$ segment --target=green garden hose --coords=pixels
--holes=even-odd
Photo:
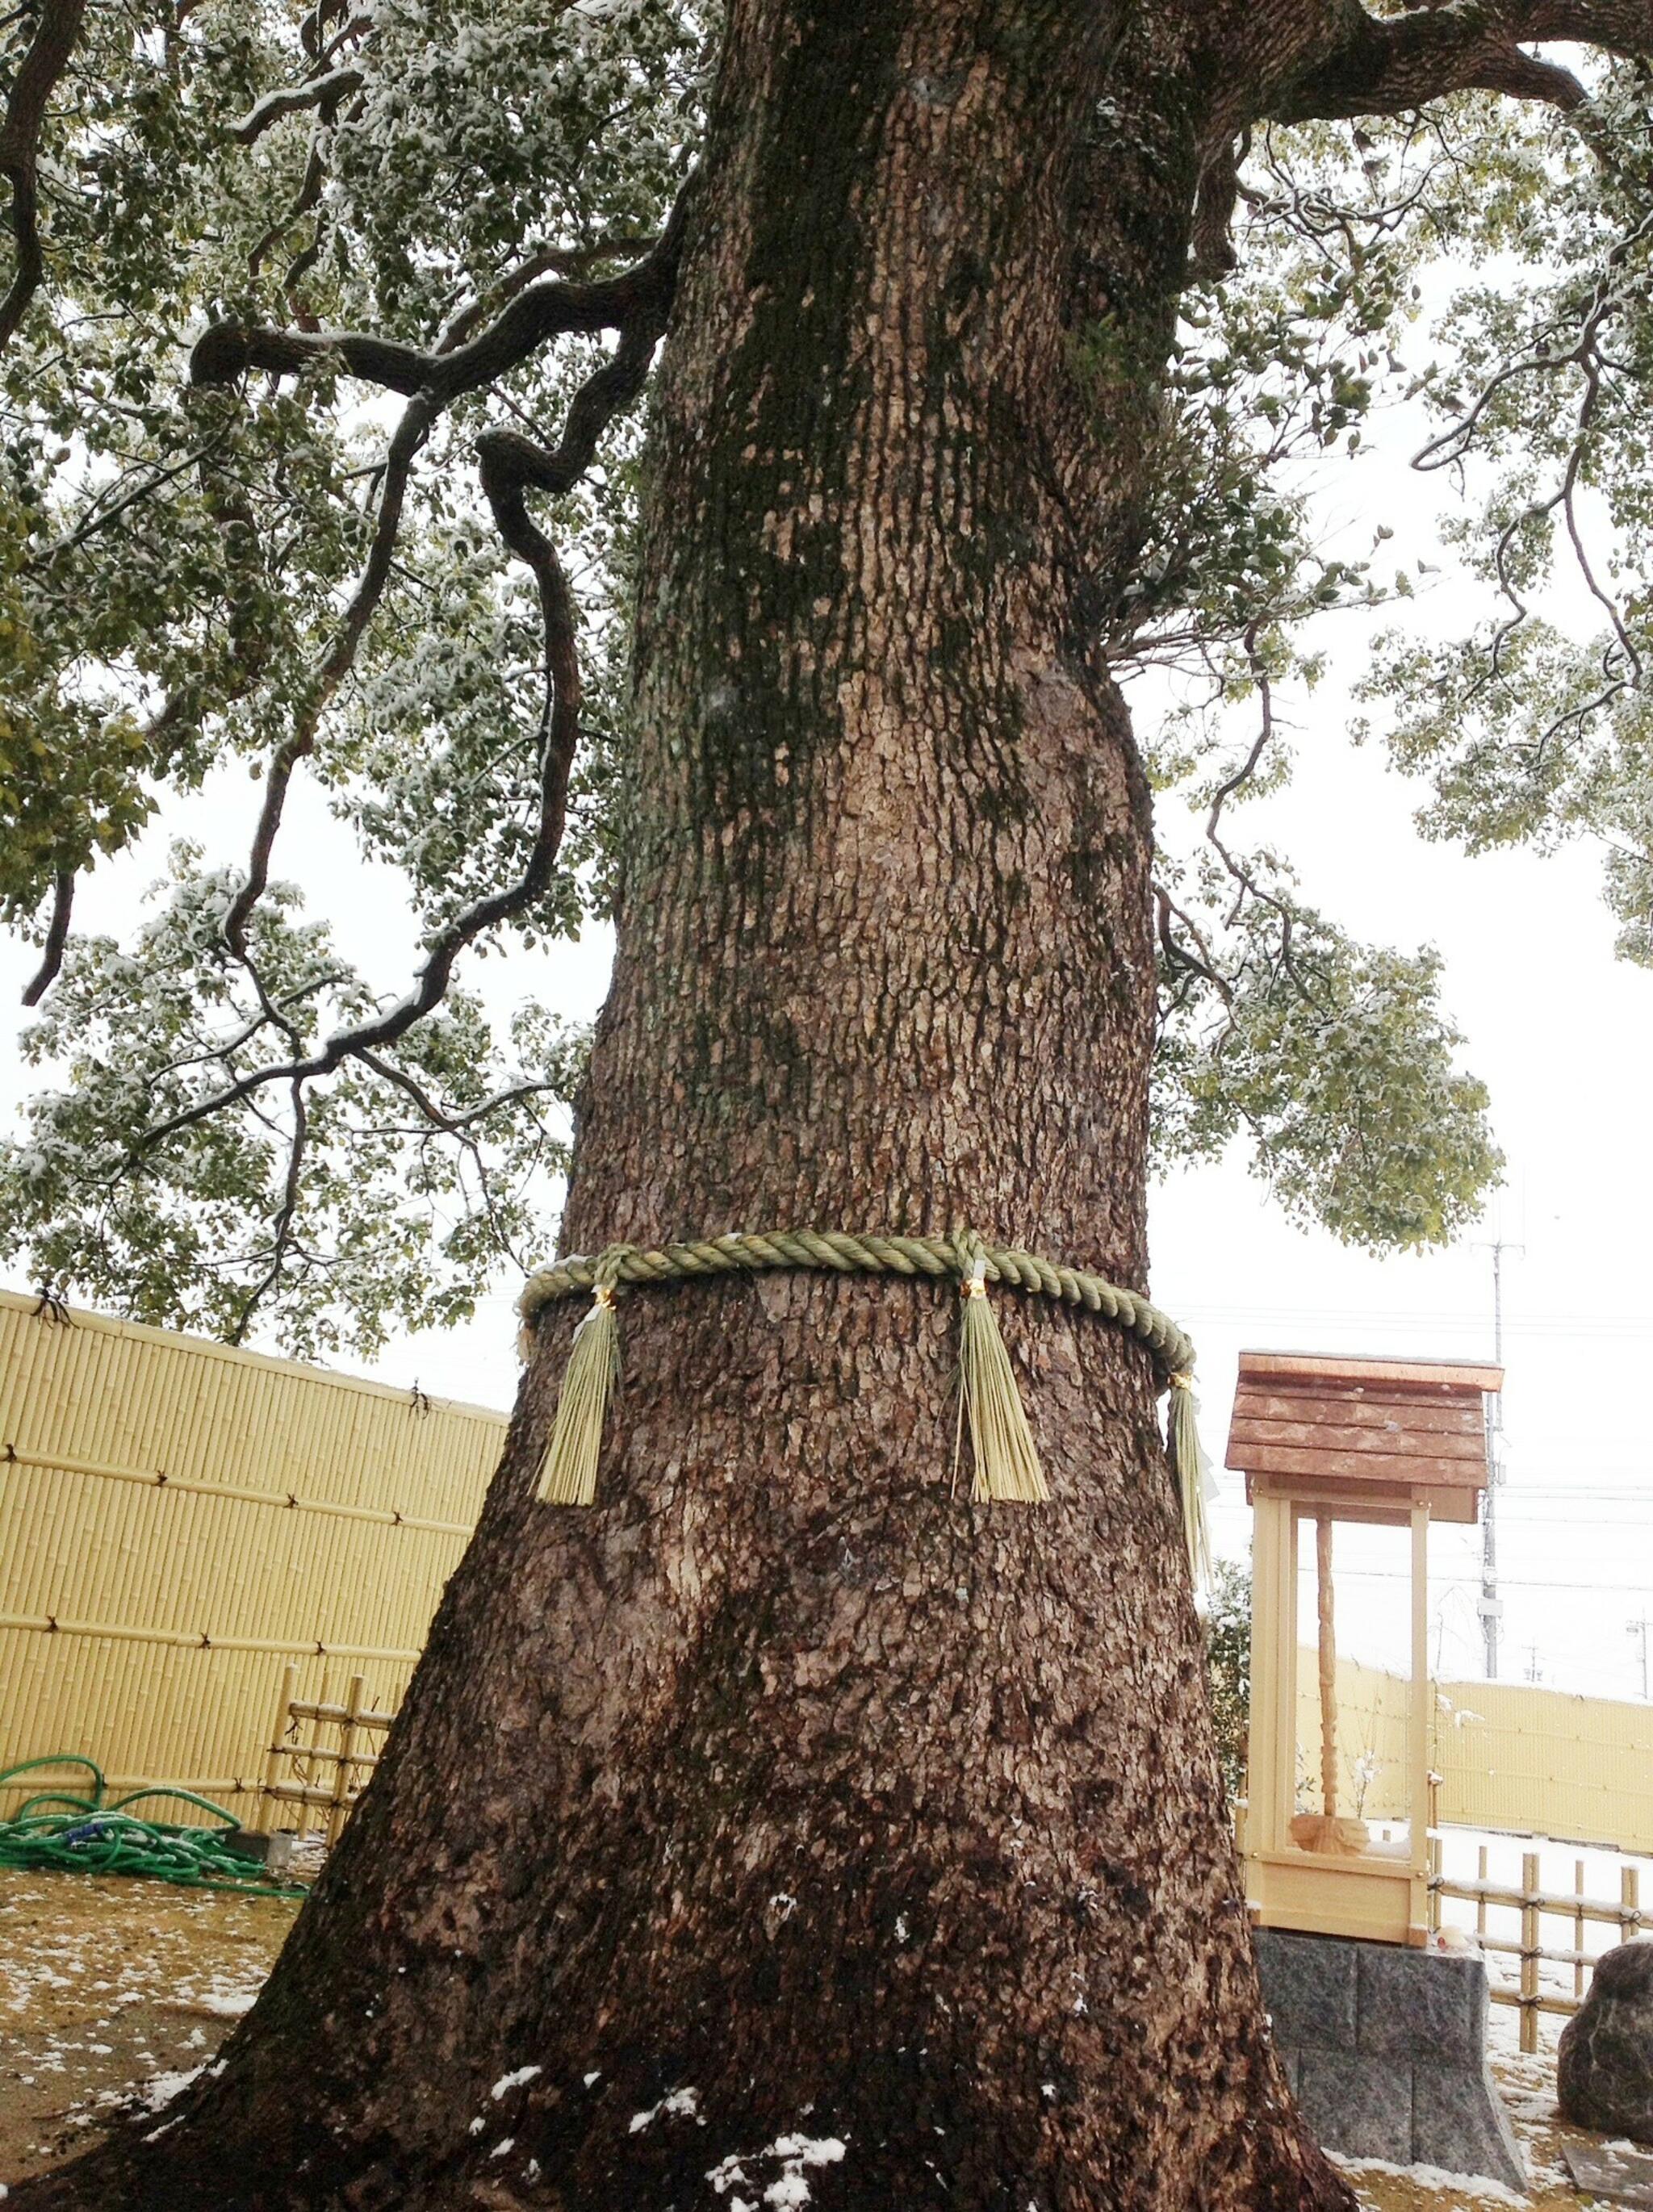
[[[227,1809],[188,1790],[161,1786],[141,1790],[106,1805],[106,1779],[95,1763],[81,1756],[33,1759],[0,1772],[0,1786],[40,1768],[84,1767],[92,1778],[89,1796],[62,1790],[45,1790],[26,1800],[17,1814],[0,1822],[0,1869],[146,1876],[184,1887],[263,1895],[303,1896],[302,1886],[280,1883],[228,1846],[220,1830],[141,1819],[125,1808],[140,1801],[161,1798],[179,1802],[210,1814],[229,1832],[240,1825]]]

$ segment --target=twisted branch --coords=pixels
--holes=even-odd
[[[1571,70],[1523,50],[1533,42],[1577,42],[1625,57],[1645,56],[1653,46],[1653,0],[1448,0],[1448,5],[1418,7],[1395,17],[1376,18],[1351,0],[1342,14],[1341,35],[1328,53],[1277,88],[1265,106],[1271,120],[1292,122],[1407,112],[1455,92],[1478,89],[1573,110],[1584,104],[1585,89]]]
[[[368,333],[338,331],[316,333],[222,323],[212,325],[198,338],[191,356],[191,378],[195,386],[227,385],[251,369],[279,375],[294,374],[320,361],[335,361],[345,374],[410,398],[422,397],[436,412],[507,373],[552,337],[626,330],[652,321],[658,338],[675,283],[687,194],[680,198],[658,243],[644,258],[611,279],[591,283],[560,279],[533,283],[514,295],[474,337],[445,352],[422,349]]]
[[[282,88],[264,96],[247,114],[230,128],[228,136],[239,144],[252,145],[277,122],[292,114],[316,109],[323,123],[331,122],[342,100],[361,89],[365,81],[362,70],[349,65],[331,70],[299,85]]]
[[[446,352],[428,352],[350,333],[313,335],[216,325],[197,345],[191,368],[196,384],[225,382],[250,367],[283,374],[319,357],[337,357],[349,373],[410,396],[387,461],[373,550],[337,640],[319,672],[299,724],[272,763],[246,880],[225,917],[229,945],[264,995],[246,939],[247,925],[267,885],[270,860],[293,772],[314,745],[321,714],[349,669],[387,579],[411,465],[439,413],[456,398],[500,374],[556,331],[620,328],[616,352],[579,387],[555,448],[508,430],[484,431],[476,442],[483,489],[504,544],[534,574],[544,627],[547,695],[539,751],[538,813],[528,861],[517,881],[464,908],[431,938],[410,991],[386,1012],[337,1032],[314,1052],[250,1071],[143,1133],[132,1157],[278,1083],[300,1090],[354,1058],[385,1072],[377,1050],[403,1036],[443,1000],[458,957],[477,938],[534,904],[550,884],[565,827],[568,785],[580,734],[580,684],[575,605],[556,550],[528,512],[528,493],[566,493],[589,466],[605,428],[641,391],[669,310],[683,231],[685,194],[646,259],[608,284],[535,284],[516,294],[476,337]]]

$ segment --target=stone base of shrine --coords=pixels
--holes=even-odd
[[[1485,1965],[1476,1957],[1260,1928],[1254,1936],[1265,2003],[1291,2089],[1309,2124],[1325,2148],[1346,2158],[1425,2166],[1525,2191],[1526,2172],[1487,2065],[1486,2043],[1489,1997]]]

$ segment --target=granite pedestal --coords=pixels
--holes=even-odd
[[[1528,2185],[1522,2160],[1486,2063],[1486,2033],[1489,2002],[1485,1966],[1480,1958],[1261,1928],[1254,1935],[1264,1999],[1291,2087],[1310,2126],[1324,2147],[1348,2158],[1427,2166],[1524,2190]]]

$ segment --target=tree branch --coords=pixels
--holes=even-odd
[[[196,385],[228,382],[250,367],[283,374],[326,355],[339,358],[347,370],[410,398],[391,448],[372,553],[342,629],[291,736],[273,761],[246,878],[226,915],[225,934],[271,1020],[275,1018],[247,945],[246,926],[267,884],[270,856],[294,769],[314,744],[319,716],[348,668],[387,579],[410,465],[439,413],[458,395],[490,381],[556,332],[618,327],[616,350],[578,389],[554,448],[509,430],[485,431],[477,441],[482,488],[505,544],[534,574],[543,619],[547,690],[539,751],[538,814],[528,862],[516,882],[461,910],[432,937],[409,994],[380,1014],[336,1032],[313,1053],[248,1071],[146,1130],[134,1143],[128,1166],[168,1137],[245,1103],[279,1083],[291,1088],[296,1133],[271,1273],[252,1295],[242,1320],[268,1290],[283,1260],[295,1207],[307,1087],[353,1058],[427,1105],[421,1089],[378,1055],[441,1004],[459,955],[476,939],[543,898],[552,877],[565,826],[568,785],[580,735],[580,676],[577,652],[578,613],[556,551],[528,512],[527,494],[567,492],[590,465],[605,428],[641,391],[670,309],[684,224],[687,186],[659,239],[642,261],[607,284],[533,283],[520,290],[469,342],[455,345],[453,328],[432,354],[349,332],[320,336],[216,325],[197,343],[191,370]]]
[[[1250,146],[1249,131],[1237,138],[1226,137],[1207,155],[1198,183],[1190,244],[1189,276],[1192,282],[1216,281],[1233,270],[1238,259],[1231,238],[1232,220],[1239,188],[1239,170]]]
[[[1259,698],[1259,730],[1244,763],[1222,782],[1213,795],[1205,825],[1204,836],[1237,888],[1226,919],[1230,927],[1239,919],[1248,896],[1272,909],[1279,916],[1281,924],[1280,963],[1295,977],[1292,957],[1293,915],[1291,906],[1262,886],[1251,866],[1237,857],[1218,833],[1222,814],[1229,799],[1254,778],[1276,733],[1272,683],[1261,648],[1255,623],[1246,631],[1243,644]]]
[[[1191,916],[1172,899],[1164,886],[1156,882],[1152,887],[1160,945],[1168,967],[1173,970],[1185,970],[1201,977],[1215,989],[1225,1006],[1231,1007],[1235,994],[1231,981],[1221,973],[1206,938]],[[1172,924],[1180,922],[1197,950],[1193,954],[1178,939]]]
[[[505,1105],[539,1096],[552,1087],[547,1083],[518,1085],[458,1116],[448,1114],[412,1076],[368,1050],[357,1055],[364,1066],[408,1096],[425,1117],[426,1127],[400,1133],[419,1137],[422,1144],[428,1144],[435,1131],[453,1137],[473,1165],[480,1198],[501,1249],[512,1250],[511,1241],[505,1232],[483,1146],[471,1132],[473,1126]],[[535,1118],[544,1140],[544,1124]],[[380,1129],[381,1135],[398,1133]]]
[[[39,1003],[59,972],[68,939],[76,888],[76,871],[68,868],[58,871],[54,879],[53,906],[40,965],[23,991],[21,1003],[31,1009]]]
[[[1286,123],[1405,112],[1455,92],[1481,89],[1573,110],[1585,102],[1585,89],[1572,71],[1523,50],[1533,42],[1579,42],[1629,58],[1653,52],[1653,0],[1448,0],[1444,6],[1422,7],[1389,19],[1375,17],[1356,4],[1347,7],[1342,36],[1332,51],[1282,87],[1264,106],[1271,119]]]
[[[304,174],[298,191],[289,206],[270,223],[248,254],[249,272],[256,277],[266,256],[305,215],[318,206],[325,180],[325,166],[322,153],[322,131],[319,121],[313,128]]]
[[[480,935],[520,912],[542,896],[551,878],[565,825],[568,787],[578,739],[580,691],[575,609],[556,550],[527,513],[527,489],[567,489],[587,463],[606,421],[640,388],[665,318],[661,313],[627,331],[615,355],[577,392],[557,448],[546,449],[513,432],[487,432],[477,441],[483,488],[504,540],[536,576],[544,627],[548,695],[540,755],[538,820],[528,862],[518,881],[465,908],[433,938],[410,991],[384,1014],[337,1033],[309,1057],[254,1069],[143,1133],[134,1156],[277,1083],[304,1085],[398,1039],[441,1002],[459,954]],[[273,773],[248,882],[233,905],[225,927],[244,929],[257,898],[253,877],[267,875],[269,849],[279,823],[285,779],[277,795]]]
[[[241,119],[229,128],[228,137],[241,145],[251,145],[277,122],[293,114],[317,108],[324,122],[331,121],[340,102],[360,89],[365,80],[361,70],[348,66],[330,70],[299,85],[280,88],[264,96]]]
[[[74,49],[87,0],[42,0],[36,32],[15,81],[0,135],[0,173],[9,179],[12,190],[10,217],[14,236],[15,264],[12,282],[0,304],[0,350],[11,340],[44,276],[44,258],[39,228],[38,160],[40,137],[47,101]]]
[[[1474,447],[1480,427],[1498,394],[1519,379],[1577,374],[1583,386],[1561,479],[1547,497],[1533,501],[1505,524],[1493,550],[1493,568],[1498,589],[1511,611],[1493,632],[1486,671],[1472,688],[1464,703],[1473,704],[1481,691],[1504,683],[1504,650],[1532,616],[1514,574],[1514,556],[1522,534],[1560,513],[1581,580],[1607,616],[1613,635],[1602,654],[1601,683],[1589,700],[1557,714],[1534,748],[1534,763],[1541,763],[1551,739],[1568,726],[1581,732],[1589,719],[1644,680],[1643,659],[1617,601],[1601,583],[1589,555],[1577,518],[1577,496],[1603,389],[1603,333],[1625,307],[1616,274],[1653,230],[1653,214],[1648,214],[1615,244],[1588,299],[1578,305],[1576,336],[1565,348],[1558,341],[1565,325],[1557,317],[1530,337],[1520,356],[1504,364],[1483,386],[1474,404],[1449,429],[1428,441],[1412,463],[1421,473],[1461,465]]]
[[[319,360],[335,359],[346,374],[410,397],[424,394],[437,410],[504,374],[553,336],[629,330],[639,322],[653,323],[657,337],[673,290],[687,193],[680,198],[656,246],[642,259],[612,279],[594,283],[557,280],[532,284],[514,295],[472,338],[447,352],[428,351],[367,333],[294,331],[222,323],[210,326],[197,342],[191,356],[191,380],[197,386],[228,384],[249,369],[289,375]]]
[[[535,568],[547,617],[547,665],[552,681],[542,747],[539,817],[529,862],[517,882],[462,910],[433,939],[410,992],[386,1012],[336,1034],[310,1057],[253,1070],[146,1131],[133,1147],[135,1158],[185,1127],[193,1126],[277,1083],[301,1085],[331,1073],[347,1060],[396,1041],[442,1000],[459,955],[482,933],[517,914],[543,894],[551,875],[564,826],[568,784],[578,735],[580,688],[573,605],[562,572],[547,540]]]
[[[238,373],[230,361],[265,368],[338,352],[356,373],[412,395],[391,445],[373,549],[336,643],[316,678],[295,729],[271,763],[245,882],[225,917],[226,940],[251,975],[246,925],[267,887],[270,860],[294,771],[314,747],[322,714],[349,670],[389,577],[411,465],[441,410],[462,392],[497,374],[501,347],[515,360],[537,346],[546,326],[585,327],[559,320],[564,313],[621,315],[621,339],[612,356],[579,388],[554,452],[511,432],[486,433],[477,441],[483,489],[506,545],[531,568],[538,584],[554,700],[579,695],[567,585],[553,550],[526,513],[526,489],[566,492],[588,466],[605,425],[640,392],[673,295],[687,190],[649,255],[611,283],[536,285],[514,297],[476,339],[447,353],[428,353],[368,337],[240,331],[216,325],[198,341],[191,358],[191,377],[198,386]],[[554,641],[565,623],[570,638],[565,666],[551,666]],[[569,734],[564,789],[578,728]],[[520,904],[540,894],[544,881],[524,893]],[[562,829],[560,801],[552,857]]]
[[[259,1304],[280,1278],[295,1225],[301,1192],[302,1171],[308,1137],[308,1112],[303,1084],[295,1079],[291,1087],[292,1127],[283,1200],[276,1217],[270,1264],[263,1278],[249,1290],[238,1311],[235,1324],[227,1340],[234,1346],[243,1342]]]
[[[535,252],[490,289],[499,305],[511,299],[531,284],[548,276],[583,279],[593,268],[626,254],[647,255],[659,246],[659,238],[625,235],[607,240],[586,248],[545,248]],[[489,311],[489,296],[486,293],[454,313],[434,349],[437,355],[448,355],[465,342],[484,323]]]
[[[457,1112],[442,1105],[412,1075],[368,1049],[357,1054],[363,1065],[413,1099],[429,1127],[447,1134],[464,1135],[476,1124],[488,1119],[503,1109],[544,1094],[556,1087],[549,1080],[518,1083],[486,1098],[477,1106]]]
[[[353,664],[359,644],[388,580],[412,464],[429,432],[434,410],[427,400],[416,399],[404,411],[389,448],[375,532],[368,562],[331,652],[316,673],[294,730],[271,760],[245,881],[225,915],[225,938],[238,958],[252,971],[246,933],[252,915],[267,887],[270,864],[293,773],[314,748],[321,717]]]

